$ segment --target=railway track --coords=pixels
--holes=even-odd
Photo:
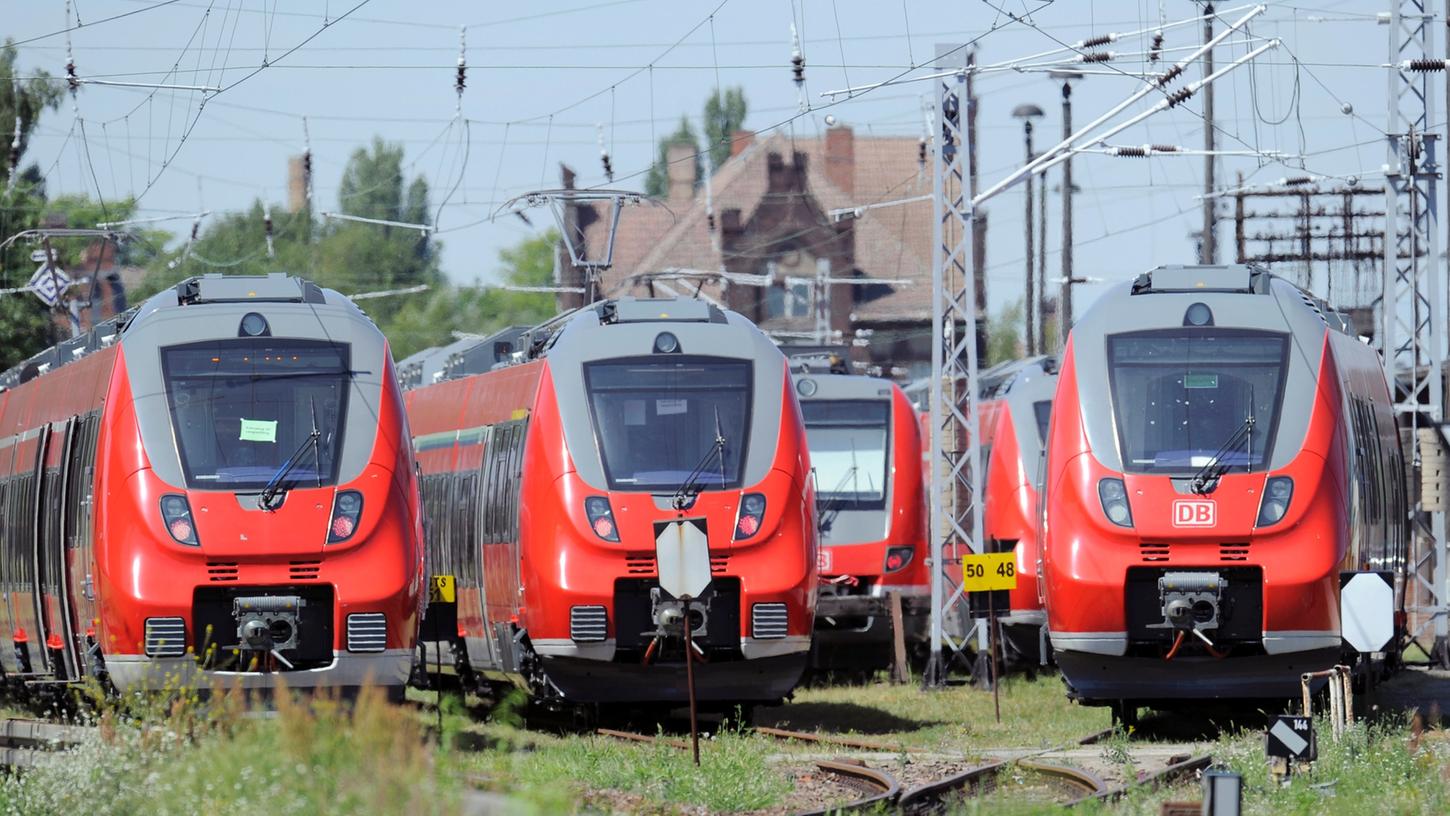
[[[44,756],[71,749],[92,738],[96,732],[93,727],[61,724],[39,720],[18,718],[7,718],[0,721],[0,766],[12,769],[21,769],[33,766]]]
[[[802,816],[844,812],[885,811],[916,816],[949,812],[963,799],[986,795],[997,788],[999,775],[1013,768],[1046,778],[1068,789],[1060,804],[1066,808],[1092,800],[1115,801],[1131,789],[1145,785],[1155,789],[1206,768],[1213,760],[1207,755],[1183,758],[1158,771],[1122,785],[1111,786],[1094,772],[1041,757],[1063,749],[1057,746],[1014,759],[989,762],[911,787],[904,787],[891,772],[851,757],[815,761],[816,768],[843,786],[862,793],[856,800],[828,803],[819,808],[800,812]],[[752,732],[785,741],[796,741],[874,753],[925,754],[925,749],[904,747],[852,737],[756,726]],[[612,729],[597,729],[599,735],[627,741],[660,744],[688,750],[687,740]],[[1092,745],[1112,733],[1111,729],[1094,733],[1076,741],[1077,745]]]

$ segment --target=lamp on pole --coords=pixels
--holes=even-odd
[[[1024,329],[1026,354],[1030,356],[1038,354],[1036,322],[1039,308],[1035,298],[1036,293],[1034,267],[1034,181],[1030,176],[1025,183],[1025,230],[1026,250],[1025,254],[1026,294],[1024,301],[1025,324]],[[1014,108],[1011,115],[1022,120],[1024,129],[1025,153],[1025,162],[1030,162],[1034,156],[1033,143],[1033,120],[1041,118],[1044,114],[1041,108],[1028,102]],[[1045,274],[1045,270],[1040,270],[1035,274]]]
[[[1072,203],[1073,187],[1070,156],[1062,164],[1062,276],[1063,280],[1059,304],[1060,330],[1057,344],[1064,347],[1073,321],[1072,296],[1073,272],[1073,258]],[[1084,74],[1074,71],[1052,71],[1048,74],[1053,80],[1062,80],[1062,124],[1064,141],[1073,135],[1071,115],[1071,83],[1082,78]]]

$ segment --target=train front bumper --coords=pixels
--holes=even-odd
[[[314,668],[275,672],[220,671],[203,669],[191,655],[171,658],[154,658],[138,655],[107,655],[106,665],[111,681],[121,692],[140,691],[161,691],[253,689],[332,689],[350,691],[365,687],[402,688],[410,673],[413,654],[412,649],[389,649],[379,653],[354,653],[335,651],[331,664]]]

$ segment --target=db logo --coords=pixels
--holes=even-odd
[[[1173,525],[1177,527],[1213,527],[1216,523],[1216,505],[1214,501],[1200,500],[1176,500],[1173,504]]]
[[[832,551],[822,546],[818,551],[818,571],[824,573],[829,573],[832,569]]]

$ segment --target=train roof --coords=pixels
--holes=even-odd
[[[25,361],[0,374],[0,391],[6,390],[115,344],[134,325],[162,310],[216,304],[264,303],[295,303],[346,307],[363,314],[349,298],[333,290],[320,287],[310,281],[282,273],[271,273],[260,276],[228,276],[213,273],[188,278],[154,295],[139,306],[98,324],[90,330],[43,350]]]
[[[1108,290],[1094,307],[1094,311],[1102,307],[1111,309],[1112,305],[1160,295],[1250,295],[1274,297],[1290,304],[1298,303],[1311,310],[1326,327],[1342,334],[1354,336],[1352,323],[1348,316],[1336,310],[1324,300],[1264,267],[1252,264],[1231,264],[1227,265],[1164,265],[1139,275],[1129,284],[1119,285]]]
[[[827,400],[832,399],[871,399],[890,398],[896,385],[893,381],[882,378],[860,375],[806,372],[793,372],[797,393],[803,399]]]

